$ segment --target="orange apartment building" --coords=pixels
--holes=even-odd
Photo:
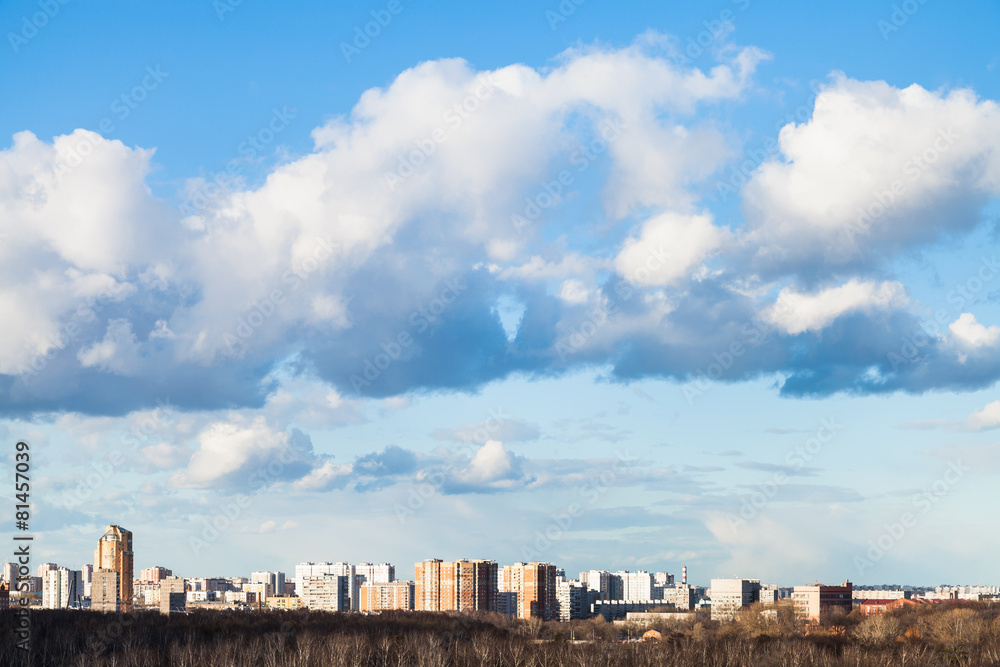
[[[462,559],[454,562],[445,562],[438,559],[429,559],[415,565],[414,596],[414,609],[422,611],[453,611],[494,610],[496,603],[497,581],[497,565],[495,561]]]
[[[526,563],[521,562],[503,568],[502,586],[501,591],[516,594],[516,616],[523,619],[538,618],[545,620],[558,620],[555,573],[556,569],[555,565],[540,562]]]
[[[359,601],[358,612],[372,612],[390,610],[413,610],[415,596],[414,591],[415,587],[414,582],[402,581],[395,581],[386,583],[364,583],[359,590]]]
[[[122,611],[128,611],[132,610],[133,594],[133,555],[132,532],[115,525],[108,525],[95,550],[93,567],[96,573],[99,569],[113,572],[118,574],[117,595],[118,609]]]

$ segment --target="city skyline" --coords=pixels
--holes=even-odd
[[[0,431],[3,479],[14,481],[17,464],[30,467],[30,501],[19,536],[31,538],[31,562],[87,563],[106,524],[135,530],[135,572],[159,564],[181,574],[280,571],[307,561],[417,563],[428,557],[553,563],[570,571],[689,569],[693,581],[737,573],[767,580],[925,584],[996,581],[1000,534],[990,528],[1000,466],[1000,66],[1000,7],[988,1],[799,3],[513,2],[498,6],[393,1],[295,7],[241,1],[107,5],[15,0],[0,5],[0,78],[14,95],[0,112]],[[16,508],[15,486],[7,483],[0,496]]]
[[[301,609],[365,613],[398,610],[422,612],[492,612],[525,620],[584,620],[598,614],[610,622],[635,612],[679,613],[688,622],[697,610],[708,610],[713,621],[732,621],[750,606],[792,602],[797,620],[817,623],[832,614],[845,614],[859,607],[863,616],[881,614],[905,604],[922,604],[961,600],[989,600],[1000,596],[1000,586],[856,586],[848,579],[836,584],[816,582],[812,584],[763,583],[757,578],[712,578],[708,587],[688,582],[686,566],[682,567],[680,580],[668,572],[589,570],[574,578],[555,564],[545,562],[517,563],[502,566],[493,560],[444,561],[432,558],[414,563],[414,579],[396,578],[396,568],[390,563],[303,562],[296,565],[291,580],[281,571],[254,571],[250,577],[180,577],[161,565],[142,569],[133,596],[131,571],[127,572],[128,598],[123,600],[119,572],[109,567],[95,569],[87,564],[80,573],[51,562],[37,566],[38,576],[16,576],[18,607],[35,598],[31,604],[49,609],[80,608],[115,613],[154,608],[165,614],[194,609]],[[122,569],[130,563],[122,559],[121,545],[131,533],[118,526],[108,526],[95,551],[95,559]],[[5,564],[0,607],[7,608],[12,563]]]

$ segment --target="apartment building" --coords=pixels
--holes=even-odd
[[[50,609],[63,609],[81,606],[82,597],[82,577],[81,572],[62,567],[57,569],[45,571],[43,579],[42,600],[43,608]]]
[[[852,582],[847,581],[840,585],[824,585],[820,584],[794,587],[792,596],[796,619],[812,622],[820,622],[830,615],[840,613],[845,614],[850,612],[853,608],[852,589]]]
[[[759,579],[711,579],[711,620],[725,621],[734,619],[739,610],[759,601],[759,597],[761,585]]]
[[[587,584],[577,581],[557,581],[556,591],[558,610],[558,617],[561,622],[590,618],[591,601]]]
[[[131,532],[116,525],[108,525],[103,535],[99,540],[94,556],[94,565],[95,571],[99,569],[108,570],[118,573],[117,584],[118,598],[115,604],[116,610],[131,611],[133,596],[133,540]],[[108,591],[109,582],[104,581],[102,595]],[[106,598],[103,604],[108,605]],[[94,595],[92,590],[92,600]]]
[[[301,591],[302,605],[312,610],[339,611],[350,611],[350,592],[352,577],[332,574],[323,574],[312,576],[302,576],[301,581]]]
[[[415,565],[415,609],[427,611],[471,611],[475,610],[496,611],[496,596],[498,589],[498,568],[495,561],[462,559],[454,562],[445,562],[439,559],[429,559]]]
[[[99,568],[94,571],[92,576],[90,609],[95,611],[115,613],[126,609],[121,593],[121,577],[117,571],[103,568]],[[128,608],[132,608],[129,603]],[[131,581],[129,586],[131,590]]]
[[[178,613],[186,611],[186,605],[185,582],[183,578],[168,575],[159,580],[158,585],[160,590],[158,603],[159,609],[162,614]]]
[[[414,582],[404,581],[390,581],[392,582],[366,583],[362,584],[359,589],[359,602],[358,611],[365,612],[370,612],[390,610],[414,610],[415,586]]]
[[[505,567],[503,579],[506,592],[513,592],[517,594],[517,617],[525,619],[530,618],[540,618],[544,620],[556,620],[559,616],[559,611],[556,594],[556,567],[549,563],[520,563]]]

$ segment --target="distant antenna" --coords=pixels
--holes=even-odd
[[[682,567],[682,585],[686,585],[687,583],[687,569],[686,565]]]

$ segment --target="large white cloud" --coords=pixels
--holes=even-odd
[[[618,377],[689,376],[740,337],[745,325],[761,314],[782,336],[821,331],[847,314],[861,314],[849,324],[866,330],[809,344],[845,346],[836,357],[869,368],[885,358],[882,342],[911,334],[904,289],[877,258],[974,224],[982,201],[998,191],[997,106],[966,91],[936,92],[837,77],[819,94],[812,119],[781,131],[782,159],[763,164],[745,189],[747,225],[715,218],[698,196],[733,152],[726,128],[700,108],[742,97],[763,54],[752,48],[723,50],[722,63],[706,71],[673,64],[651,37],[623,49],[592,47],[569,50],[545,70],[516,65],[480,72],[458,58],[423,63],[363,95],[350,113],[313,130],[314,149],[272,167],[260,185],[231,187],[209,198],[196,178],[187,184],[197,205],[171,212],[145,185],[153,153],[78,131],[46,143],[24,132],[0,156],[0,316],[13,324],[0,330],[0,373],[23,376],[6,390],[25,409],[81,408],[95,414],[149,407],[156,393],[182,395],[191,408],[258,405],[279,388],[270,371],[285,360],[334,387],[334,404],[348,391],[388,397],[419,388],[471,388],[515,372],[559,372],[576,364],[614,364]],[[923,356],[956,367],[912,376],[919,385],[985,383],[994,375],[992,328],[959,321],[947,341],[959,354]],[[742,377],[788,369],[787,342],[776,337],[747,352],[738,369]],[[821,392],[857,385],[857,368],[799,369],[802,384],[822,382]],[[888,186],[892,204],[852,241],[848,231],[856,209]],[[769,306],[766,295],[779,283],[788,312]],[[46,378],[23,375],[37,360],[50,367]],[[880,388],[910,386],[902,375]],[[317,416],[328,399],[319,393],[313,402]],[[278,109],[274,120],[285,123],[291,111]],[[964,365],[971,355],[991,363]],[[926,161],[911,179],[915,159]]]
[[[198,436],[199,447],[192,456],[184,470],[173,475],[171,481],[174,486],[182,488],[204,488],[227,487],[246,489],[262,488],[277,481],[302,476],[315,460],[308,437],[296,431],[291,434],[273,429],[262,416],[248,421],[244,419],[213,423]]]
[[[974,92],[966,89],[944,92],[929,91],[915,84],[901,90],[881,81],[857,81],[838,74],[817,96],[813,115],[806,123],[785,125],[779,136],[781,156],[762,164],[744,190],[746,215],[753,231],[748,240],[762,263],[803,266],[817,262],[837,266],[866,261],[901,248],[936,238],[940,234],[968,229],[978,222],[978,213],[986,198],[1000,193],[1000,109],[994,101],[979,100]]]
[[[109,141],[92,132],[78,130],[45,143],[29,132],[18,132],[11,147],[0,151],[0,317],[5,322],[0,333],[0,373],[19,374],[38,364],[39,357],[65,347],[92,318],[95,304],[109,304],[121,301],[158,275],[170,272],[171,255],[183,245],[183,239],[165,239],[170,212],[152,197],[145,183],[153,151],[127,148],[120,141]]]

